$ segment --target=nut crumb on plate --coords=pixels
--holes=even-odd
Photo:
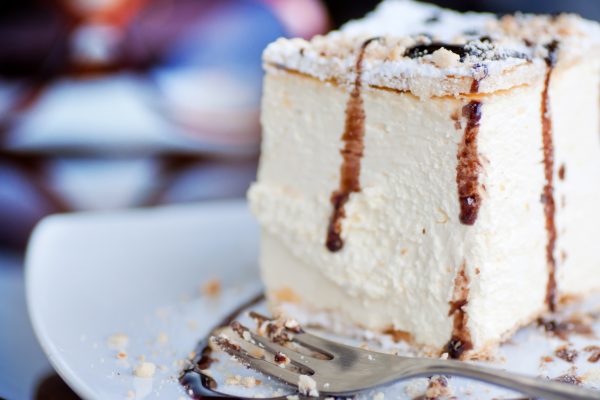
[[[385,398],[385,394],[382,392],[378,392],[373,395],[373,400],[384,400]]]
[[[319,393],[317,389],[317,384],[314,379],[307,375],[300,375],[298,383],[298,389],[301,394],[306,395],[312,397],[318,397]]]
[[[213,279],[209,281],[202,285],[201,292],[205,295],[209,297],[214,297],[218,296],[221,292],[221,284],[219,280],[217,279]]]
[[[120,350],[128,346],[129,342],[129,338],[126,334],[122,333],[118,333],[111,335],[107,340],[107,345],[111,348]]]
[[[281,367],[285,367],[286,365],[290,363],[290,360],[284,353],[278,352],[274,355],[274,360],[276,364],[277,364]]]
[[[452,396],[452,391],[449,387],[447,378],[443,376],[432,376],[429,381],[429,384],[426,390],[425,395],[426,399],[434,399]]]
[[[163,345],[169,342],[169,337],[165,332],[161,332],[157,337],[156,341],[159,345]]]
[[[149,378],[153,377],[156,371],[156,367],[154,363],[148,362],[142,362],[134,367],[134,369],[133,373],[136,377],[145,378]]]

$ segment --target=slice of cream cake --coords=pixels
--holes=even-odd
[[[275,307],[287,303],[303,313],[305,321],[319,311],[368,330],[393,332],[425,350],[462,358],[482,357],[521,326],[556,308],[563,298],[583,295],[600,288],[600,259],[596,250],[600,236],[600,143],[599,116],[600,25],[573,15],[541,16],[517,15],[498,18],[489,14],[462,14],[413,1],[387,0],[365,19],[349,23],[340,30],[308,40],[279,39],[264,51],[265,82],[262,113],[263,139],[258,181],[249,190],[249,203],[262,228],[260,265],[269,301]]]

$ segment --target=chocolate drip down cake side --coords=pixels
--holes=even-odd
[[[249,192],[250,205],[261,226],[261,267],[269,301],[275,312],[285,312],[305,323],[314,315],[377,332],[393,331],[427,352],[461,358],[484,357],[520,327],[559,307],[565,298],[579,298],[600,288],[600,257],[597,250],[600,233],[600,150],[599,117],[600,25],[574,15],[541,16],[517,15],[498,18],[490,14],[458,13],[407,0],[387,0],[364,19],[348,23],[340,30],[308,40],[280,39],[264,50],[265,81],[262,113],[263,141],[258,179]]]

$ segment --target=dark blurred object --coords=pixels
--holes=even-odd
[[[281,36],[310,36],[327,30],[328,18],[320,0],[28,0],[0,3],[0,245],[23,246],[33,225],[49,213],[147,206],[243,196],[255,173],[259,140],[259,108],[262,77],[261,54],[266,45]]]
[[[172,48],[181,45],[181,41],[195,39],[200,47],[216,46],[229,57],[242,57],[250,52],[256,55],[256,44],[260,50],[271,40],[287,33],[293,36],[311,36],[325,29],[325,19],[322,8],[314,0],[266,0],[262,1],[222,0],[64,0],[43,1],[29,0],[20,2],[12,2],[0,5],[0,75],[48,78],[63,74],[92,73],[115,69],[144,70],[171,57]],[[195,48],[187,49],[206,58],[212,58],[214,54]],[[244,36],[237,36],[232,29],[236,24]],[[252,57],[244,61],[259,61],[261,57]],[[232,45],[228,40],[235,39],[239,41]]]
[[[34,399],[37,400],[80,400],[80,397],[70,389],[70,388],[57,374],[53,373],[40,381],[36,391]]]
[[[429,0],[424,2],[426,2],[461,11],[483,11],[501,14],[512,13],[518,11],[530,13],[551,13],[570,12],[577,13],[588,19],[600,20],[600,1],[594,0],[529,0],[525,1],[519,0]],[[349,2],[344,0],[325,0],[329,10],[334,25],[338,26],[351,19],[359,18],[372,9],[381,1],[379,0],[361,0]]]
[[[115,209],[133,207],[142,207],[244,196],[249,183],[255,179],[256,156],[230,158],[187,154],[164,154],[152,156],[113,156],[25,154],[0,154],[0,243],[14,247],[23,247],[31,229],[39,219],[48,214],[74,211]]]

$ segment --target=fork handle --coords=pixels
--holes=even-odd
[[[600,392],[564,383],[552,381],[548,381],[536,378],[507,372],[501,370],[489,368],[457,361],[452,361],[424,360],[420,366],[419,371],[414,370],[419,375],[430,375],[435,374],[460,376],[498,385],[506,388],[515,390],[535,398],[543,398],[546,400],[563,400],[567,399],[578,400],[600,399]]]

